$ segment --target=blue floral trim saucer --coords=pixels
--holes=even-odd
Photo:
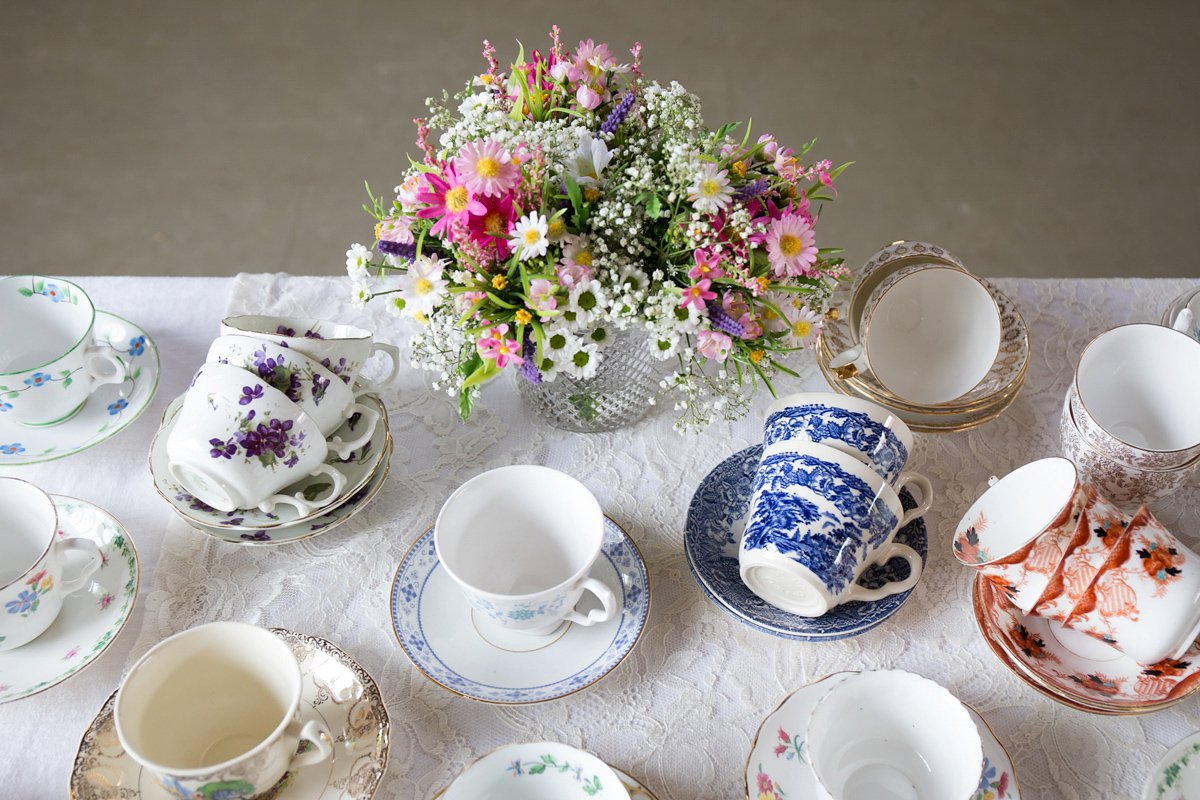
[[[739,542],[750,501],[753,482],[763,449],[762,445],[753,445],[725,459],[702,480],[693,497],[688,511],[685,533],[685,553],[694,577],[706,595],[721,608],[755,629],[780,637],[804,641],[828,641],[856,636],[881,624],[898,610],[912,593],[912,589],[871,602],[853,601],[837,606],[821,617],[811,618],[801,617],[769,605],[746,587],[740,578],[738,556]],[[875,588],[887,582],[902,580],[909,575],[908,563],[896,557],[886,564],[870,567],[859,582],[868,588]],[[918,517],[897,532],[895,541],[908,545],[920,555],[923,563],[927,561],[927,536],[923,519]],[[916,508],[916,502],[906,489],[898,493],[905,509]]]
[[[620,608],[614,619],[587,627],[569,623],[550,635],[535,637],[498,628],[477,617],[457,585],[442,567],[436,553],[432,526],[414,543],[400,563],[393,582],[390,605],[394,632],[402,649],[417,668],[431,680],[456,694],[490,703],[519,704],[539,702],[566,696],[594,684],[614,669],[630,653],[645,626],[650,600],[650,588],[645,564],[633,540],[607,517],[601,553],[590,575],[608,585],[618,597]],[[587,593],[577,607],[582,613],[599,604]]]

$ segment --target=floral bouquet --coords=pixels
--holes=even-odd
[[[372,197],[376,241],[372,249],[355,243],[346,256],[358,304],[380,297],[391,311],[423,323],[410,345],[413,365],[438,373],[434,386],[460,398],[460,412],[468,416],[481,384],[510,367],[532,383],[593,376],[618,330],[640,329],[652,354],[675,367],[659,386],[676,398],[680,429],[703,427],[719,415],[732,420],[744,414],[759,382],[769,385],[787,355],[807,346],[819,331],[828,298],[847,273],[833,250],[815,245],[816,203],[834,200],[833,181],[846,166],[801,163],[812,143],[795,152],[765,134],[753,141],[733,123],[712,132],[703,125],[699,100],[677,83],[663,86],[642,76],[640,43],[633,46],[631,64],[619,64],[606,45],[586,41],[567,53],[555,26],[548,53],[521,54],[507,72],[501,71],[491,44],[483,43],[489,67],[454,99],[428,100],[431,117],[416,120],[423,162],[413,162],[391,202]],[[444,131],[436,148],[429,140],[431,126]]]

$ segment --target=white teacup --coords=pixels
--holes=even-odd
[[[369,390],[360,387],[356,392],[337,375],[314,360],[285,346],[268,341],[244,336],[227,335],[215,339],[208,352],[206,361],[235,365],[252,373],[283,393],[314,419],[324,436],[328,436],[341,427],[344,422],[355,414],[361,415],[366,423],[361,435],[348,443],[337,437],[328,440],[329,449],[342,458],[369,441],[379,420],[379,412],[374,408],[357,402],[357,398]]]
[[[988,374],[999,353],[1002,323],[996,301],[978,278],[962,270],[942,264],[920,264],[904,268],[888,277],[873,291],[864,308],[860,328],[861,344],[834,357],[828,365],[839,379],[870,371],[884,388],[899,399],[917,404],[938,404],[948,402],[970,391]]]
[[[304,720],[300,707],[302,685],[300,668],[290,646],[266,629],[238,622],[215,622],[186,630],[160,642],[133,665],[118,691],[112,716],[121,747],[174,796],[250,798],[271,789],[287,772],[330,759],[333,739],[326,725],[317,717]],[[313,749],[297,755],[300,741],[310,742]]]
[[[564,621],[590,625],[612,619],[619,609],[613,590],[588,574],[600,553],[604,534],[604,516],[596,499],[582,483],[559,471],[536,465],[515,465],[487,471],[467,481],[448,498],[437,517],[434,534],[435,548],[442,566],[460,588],[472,607],[490,623],[534,636],[551,633]],[[604,607],[582,614],[574,609],[585,589],[595,595]]]
[[[221,322],[221,335],[241,335],[264,339],[283,345],[308,356],[341,377],[344,383],[351,384],[357,379],[367,391],[378,392],[391,385],[397,377],[400,364],[399,349],[394,345],[374,341],[372,333],[356,326],[317,319],[245,315],[227,318]],[[391,368],[387,375],[377,382],[360,377],[362,366],[374,353],[383,353],[391,360]]]
[[[57,513],[51,498],[36,486],[17,478],[0,478],[0,651],[10,650],[30,642],[49,628],[61,610],[64,596],[85,587],[90,577],[102,564],[102,555],[95,543],[85,538],[57,538]],[[83,552],[88,559],[79,574],[68,582],[61,578],[68,551]]]
[[[82,289],[70,281],[33,275],[19,275],[0,279],[0,412],[8,419],[30,426],[50,426],[66,421],[80,411],[92,391],[104,384],[124,382],[127,375],[126,365],[109,346],[92,344],[95,310],[91,301]]]
[[[814,707],[805,733],[810,763],[819,786],[834,800],[880,800],[886,798],[917,800],[969,800],[979,787],[983,768],[982,739],[966,707],[942,686],[926,678],[901,670],[880,670],[852,674],[833,685]]]
[[[798,616],[819,617],[833,607],[852,600],[871,601],[912,588],[921,577],[922,559],[911,547],[893,541],[899,528],[927,511],[933,499],[930,481],[915,472],[901,474],[898,485],[916,484],[923,500],[916,508],[905,512],[895,489],[860,460],[827,446],[788,439],[765,448],[755,479],[753,493],[739,550],[740,576],[749,589],[768,603]],[[870,565],[885,563],[894,557],[904,558],[910,567],[909,578],[869,590],[857,582]]]
[[[1175,299],[1164,313],[1162,324],[1184,333],[1200,342],[1200,289],[1190,289]]]
[[[197,373],[179,411],[175,427],[167,440],[168,468],[175,480],[202,502],[222,511],[256,507],[268,513],[280,502],[295,506],[302,516],[333,503],[341,496],[347,477],[325,462],[329,450],[320,428],[311,417],[279,391],[243,369],[228,364],[206,363]],[[277,493],[304,477],[325,474],[333,480],[329,492],[322,498]]]

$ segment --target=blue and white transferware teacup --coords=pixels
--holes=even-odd
[[[764,447],[788,440],[807,441],[832,447],[856,458],[869,466],[893,486],[903,470],[913,446],[913,435],[907,425],[889,409],[868,400],[832,393],[797,393],[779,399],[768,408],[764,434]]]
[[[922,500],[917,507],[905,513],[894,488],[861,461],[829,446],[790,440],[766,447],[756,475],[745,529],[739,549],[740,576],[749,589],[768,603],[798,616],[819,617],[833,607],[852,600],[869,601],[910,589],[920,579],[922,558],[910,547],[893,541],[897,529],[926,512],[932,503],[932,487],[926,478],[916,473],[902,473],[898,486],[918,486]],[[872,590],[856,583],[869,566],[895,557],[904,558],[910,566],[909,577]]]
[[[33,275],[19,275],[0,279],[0,415],[27,426],[50,426],[66,421],[80,411],[92,391],[104,384],[124,382],[127,375],[126,365],[109,346],[92,344],[96,311],[91,301],[82,289],[70,281]]]

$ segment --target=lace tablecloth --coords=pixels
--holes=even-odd
[[[1170,746],[1200,726],[1200,706],[1194,697],[1153,716],[1108,718],[1070,710],[1031,690],[995,659],[976,630],[969,597],[971,574],[951,556],[949,539],[961,514],[986,488],[989,475],[1002,475],[1033,459],[1058,454],[1058,413],[1076,358],[1089,339],[1117,323],[1158,320],[1165,305],[1190,284],[1181,280],[1000,280],[995,284],[1016,301],[1030,328],[1031,362],[1023,393],[1001,418],[974,430],[948,435],[919,434],[910,467],[931,478],[937,497],[927,518],[931,553],[925,574],[907,604],[887,623],[856,638],[825,643],[792,642],[749,629],[714,606],[693,582],[683,550],[685,516],[695,487],[720,460],[761,440],[761,420],[770,397],[760,398],[751,417],[687,436],[673,432],[670,403],[662,403],[638,424],[609,434],[562,433],[532,418],[504,377],[487,386],[470,422],[459,421],[455,402],[428,389],[423,374],[408,369],[387,399],[395,448],[388,482],[368,509],[334,531],[281,547],[249,548],[215,541],[184,526],[162,505],[161,555],[142,586],[144,621],[125,666],[167,635],[203,622],[228,619],[289,628],[327,638],[358,660],[383,688],[391,720],[391,757],[377,798],[428,798],[474,758],[509,742],[548,739],[583,747],[638,778],[663,800],[742,797],[745,762],[759,724],[791,691],[834,671],[891,667],[914,671],[942,683],[983,715],[1013,758],[1022,798],[1138,797],[1149,770]],[[622,664],[585,692],[535,705],[495,706],[460,697],[433,683],[412,665],[396,643],[389,616],[389,589],[398,563],[414,540],[431,525],[442,502],[460,483],[484,470],[511,463],[540,463],[568,472],[590,486],[605,510],[637,542],[649,572],[653,601],[641,640]],[[401,345],[406,327],[379,308],[353,309],[344,280],[243,274],[232,283],[226,311],[331,318],[370,328]],[[54,709],[59,730],[75,721],[80,735],[96,711],[89,707],[60,710],[51,691],[0,708],[0,763],[20,781],[12,759],[49,748],[74,749],[75,737],[46,739],[24,713]],[[1200,494],[1185,491],[1151,508],[1190,545],[1200,546]],[[826,389],[811,363],[801,379],[781,383],[782,391]],[[142,462],[130,466],[129,481],[140,495],[152,490]],[[3,796],[43,796],[40,789],[23,792]],[[188,298],[164,298],[182,308]]]

